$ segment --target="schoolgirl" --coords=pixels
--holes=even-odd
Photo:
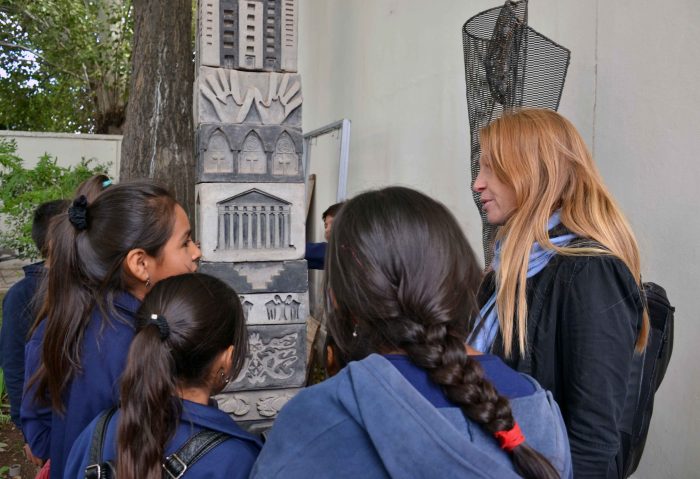
[[[319,477],[349,478],[426,477],[556,478],[571,476],[569,447],[558,406],[535,381],[506,367],[496,356],[468,356],[465,347],[468,319],[476,310],[475,295],[481,276],[477,262],[457,222],[444,206],[416,191],[398,187],[363,193],[347,202],[334,221],[326,259],[326,279],[328,327],[339,351],[352,362],[330,379],[300,392],[282,409],[252,472],[252,478],[296,478]]]
[[[131,345],[121,385],[121,406],[106,424],[100,460],[113,462],[119,478],[161,479],[164,475],[162,464],[196,434],[203,430],[225,433],[226,439],[187,467],[184,478],[247,478],[261,447],[259,440],[240,429],[230,417],[215,406],[209,397],[223,389],[232,378],[237,376],[243,366],[247,348],[245,319],[237,294],[221,281],[210,276],[195,273],[176,276],[161,281],[147,295],[137,314],[136,334]],[[86,428],[75,443],[67,462],[64,478],[82,478],[91,463],[91,448],[100,416]]]
[[[75,199],[67,213],[60,215],[52,225],[50,261],[44,319],[36,327],[26,347],[25,394],[22,401],[21,416],[23,431],[34,455],[51,461],[51,478],[62,478],[64,462],[76,437],[99,412],[116,404],[119,396],[118,382],[124,368],[127,352],[134,333],[134,315],[147,291],[160,280],[173,275],[196,270],[201,250],[191,241],[189,221],[183,209],[165,189],[148,182],[117,184],[106,189],[90,203],[84,195]]]

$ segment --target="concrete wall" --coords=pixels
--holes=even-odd
[[[15,139],[17,146],[16,155],[23,159],[25,167],[32,167],[36,165],[40,157],[46,153],[57,158],[58,164],[62,166],[77,165],[82,158],[93,159],[98,163],[109,165],[108,173],[111,178],[118,178],[119,167],[121,152],[122,135],[96,135],[80,134],[28,132],[0,130],[0,137]]]
[[[700,397],[700,374],[694,366],[700,359],[694,342],[700,335],[700,322],[694,321],[700,308],[695,289],[700,285],[700,254],[694,244],[700,236],[700,221],[691,213],[699,203],[700,162],[696,159],[700,146],[700,90],[696,87],[700,70],[700,52],[695,44],[700,32],[700,12],[692,0],[644,1],[606,1],[538,0],[530,3],[530,26],[572,50],[572,63],[559,110],[576,124],[591,148],[608,185],[635,228],[641,246],[644,276],[665,286],[678,312],[673,362],[659,393],[646,451],[636,478],[696,478],[700,469],[700,420],[695,407]],[[415,187],[443,201],[454,212],[475,248],[480,248],[480,222],[469,191],[469,142],[461,32],[463,22],[480,11],[498,5],[500,1],[340,0],[302,0],[300,4],[300,71],[304,79],[304,131],[308,131],[346,116],[353,121],[348,187],[349,195],[377,186],[399,184]]]

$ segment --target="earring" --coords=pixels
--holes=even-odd
[[[231,380],[231,376],[226,376],[223,369],[220,369],[219,372],[219,376],[221,381],[223,382],[224,386],[228,384]]]
[[[354,327],[352,334],[353,338],[357,338],[358,336],[357,328],[357,324],[355,324]]]
[[[150,275],[145,282],[145,285],[147,289],[151,287]]]

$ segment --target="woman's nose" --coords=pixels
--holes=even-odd
[[[478,193],[482,192],[485,188],[485,183],[483,180],[482,174],[480,171],[475,180],[472,188],[474,192],[478,192]]]

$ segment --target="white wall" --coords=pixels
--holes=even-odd
[[[662,2],[621,0],[609,1],[538,0],[530,2],[530,26],[572,50],[572,60],[559,112],[573,120],[591,147],[607,183],[631,221],[641,244],[645,278],[665,285],[678,313],[673,362],[659,392],[647,448],[636,478],[683,478],[700,476],[700,416],[694,408],[700,398],[699,356],[694,340],[700,336],[696,288],[700,287],[700,254],[694,244],[700,239],[700,221],[691,213],[700,203],[697,191],[700,180],[700,91],[697,86],[700,72],[700,10],[694,0],[669,0]],[[469,191],[469,135],[465,89],[461,27],[469,17],[501,2],[478,0],[301,0],[299,53],[304,95],[304,129],[308,131],[346,116],[353,122],[348,185],[348,195],[373,187],[397,183],[415,187],[443,201],[456,215],[476,250],[480,250],[480,221]]]
[[[101,135],[58,133],[27,132],[0,130],[0,137],[14,139],[17,144],[16,155],[23,159],[25,167],[30,168],[36,165],[40,157],[46,153],[57,158],[57,163],[63,167],[77,165],[82,158],[91,159],[100,164],[109,165],[108,174],[111,178],[118,178],[122,135]]]

